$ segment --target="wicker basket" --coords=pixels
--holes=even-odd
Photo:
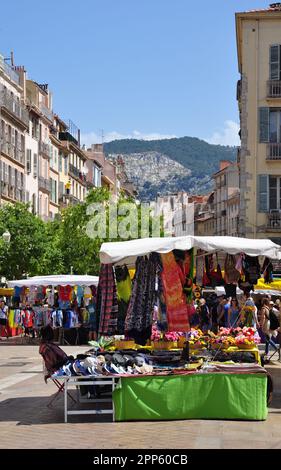
[[[190,344],[189,347],[190,349],[194,349],[196,350],[201,349],[205,346],[200,343],[193,343],[195,344]]]
[[[152,348],[152,349],[159,350],[164,350],[177,349],[178,347],[178,343],[176,342],[162,341],[158,341],[160,342],[151,342]]]
[[[253,349],[255,347],[255,343],[251,343],[253,344],[237,344],[236,346],[240,349]]]
[[[179,348],[183,348],[186,341],[186,338],[184,336],[180,336],[177,343],[178,347]]]
[[[136,347],[136,345],[134,341],[132,340],[120,340],[115,342],[115,347],[118,349],[125,349],[123,350],[130,349],[135,349]]]

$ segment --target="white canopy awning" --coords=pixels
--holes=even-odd
[[[52,275],[50,276],[39,276],[31,277],[26,279],[10,281],[8,283],[8,287],[16,287],[46,286],[67,286],[65,285],[74,286],[87,286],[98,285],[99,278],[98,276],[78,275]]]
[[[103,243],[100,250],[100,262],[104,264],[114,263],[112,264],[123,263],[130,265],[134,263],[137,257],[146,255],[152,252],[166,253],[175,249],[184,250],[188,250],[193,247],[198,248],[210,253],[220,251],[231,254],[235,254],[244,253],[250,256],[266,256],[271,259],[281,259],[281,247],[270,240],[266,239],[251,239],[223,236],[204,237],[196,236],[187,236],[183,237],[149,238],[139,239],[121,242],[117,242]]]

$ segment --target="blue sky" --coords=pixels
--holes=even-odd
[[[7,55],[13,49],[16,65],[25,65],[29,77],[41,83],[48,83],[54,95],[54,110],[65,119],[71,119],[80,127],[85,143],[100,142],[102,128],[105,140],[124,137],[152,138],[185,135],[199,137],[214,143],[237,144],[238,116],[236,97],[236,82],[238,78],[234,12],[268,7],[269,1],[253,0],[108,0],[52,0],[43,3],[36,0],[11,0],[1,3],[0,44],[0,53]]]

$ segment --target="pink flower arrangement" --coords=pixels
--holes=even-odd
[[[164,334],[164,341],[173,342],[177,342],[179,338],[179,334],[175,332],[168,332]]]
[[[162,340],[164,341],[173,342],[177,342],[180,336],[180,334],[176,332],[168,332],[164,333],[160,332],[157,328],[156,325],[153,325],[152,328],[151,341],[156,342],[158,342]]]
[[[232,328],[228,328],[222,327],[219,329],[218,336],[226,336],[230,335],[232,330],[230,329]]]
[[[188,339],[191,340],[196,340],[200,339],[203,334],[201,330],[199,329],[191,328],[191,329],[188,333]]]

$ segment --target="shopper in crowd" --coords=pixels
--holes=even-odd
[[[6,305],[4,300],[2,299],[0,302],[0,339],[2,339],[2,334],[4,333],[8,340],[9,335],[8,334],[8,306]]]
[[[225,313],[224,309],[226,302],[227,302],[225,297],[224,296],[220,296],[222,297],[219,297],[219,302],[217,306],[217,319],[218,327],[224,327],[225,325]]]
[[[250,291],[246,291],[245,294],[245,302],[242,311],[242,316],[241,321],[243,325],[243,326],[252,327],[256,329],[260,328],[259,327],[258,315],[258,310],[252,297]]]
[[[199,312],[200,318],[200,328],[203,332],[207,332],[210,328],[211,327],[210,316],[209,308],[208,307],[205,299],[203,298],[201,299],[200,300],[200,314]]]
[[[41,343],[39,349],[40,354],[43,358],[46,370],[45,375],[45,381],[57,370],[65,364],[72,358],[67,356],[67,354],[57,345],[53,342],[54,338],[54,333],[53,329],[50,324],[46,326],[41,328],[40,333],[41,339]]]
[[[275,315],[271,310],[273,306],[271,302],[265,297],[262,302],[261,315],[261,327],[266,339],[265,348],[265,360],[267,357],[269,352],[269,348],[270,344],[277,352],[278,347],[272,338],[277,336],[279,326],[277,321],[274,326],[271,320],[271,314]]]
[[[238,327],[240,324],[240,312],[241,310],[237,299],[235,298],[234,297],[231,301],[230,307],[228,310],[228,321],[227,326],[230,327]]]
[[[190,318],[190,326],[193,328],[199,328],[200,324],[200,304],[195,303],[195,305],[194,312]]]

